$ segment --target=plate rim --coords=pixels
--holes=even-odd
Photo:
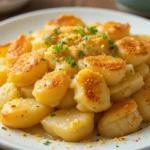
[[[61,11],[67,9],[65,10],[70,11],[74,9],[75,9],[79,11],[87,10],[96,11],[102,10],[101,11],[112,13],[110,12],[115,13],[119,13],[123,15],[128,15],[133,17],[137,19],[140,19],[145,20],[145,21],[150,23],[150,20],[144,17],[136,15],[137,14],[132,14],[125,12],[123,12],[111,9],[100,8],[86,7],[57,7],[53,8],[49,8],[37,10],[32,11],[23,13],[15,16],[13,16],[4,20],[0,22],[0,26],[4,25],[11,22],[22,19],[22,18],[26,18],[29,16],[27,15],[34,16],[41,14],[44,14],[48,12],[57,11],[55,12]]]
[[[0,29],[2,25],[3,26],[4,26],[9,23],[14,22],[21,19],[28,18],[28,16],[36,16],[42,14],[44,14],[52,12],[60,12],[64,10],[68,13],[68,11],[83,11],[88,10],[97,12],[100,11],[111,13],[120,13],[122,15],[131,16],[135,18],[136,19],[141,19],[149,23],[150,23],[150,20],[143,17],[128,13],[124,12],[117,11],[115,10],[111,10],[103,8],[84,7],[58,7],[54,8],[50,8],[38,10],[32,11],[17,15],[18,16],[11,17],[0,22]],[[16,145],[15,145],[4,140],[0,140],[0,146],[2,146],[4,148],[14,149],[17,150],[22,149],[20,150],[25,150],[22,146]],[[150,144],[144,144],[146,145],[141,148],[144,149],[150,148]],[[137,148],[136,150],[138,150]]]

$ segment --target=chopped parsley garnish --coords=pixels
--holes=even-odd
[[[62,52],[63,50],[63,44],[61,43],[59,44],[54,46],[53,48],[57,54],[57,52]]]
[[[94,26],[86,28],[88,29],[89,34],[94,34],[98,32],[97,28]]]
[[[68,56],[67,55],[66,60],[68,63],[69,64],[70,64],[72,68],[76,67],[76,64],[73,56]]]
[[[73,39],[71,38],[67,38],[68,41],[71,41]]]
[[[90,38],[87,36],[83,36],[82,39],[88,41]]]
[[[59,28],[55,28],[54,31],[54,32],[57,36],[60,32],[60,29]]]
[[[68,51],[69,49],[67,46],[64,50],[64,51]]]
[[[59,70],[62,70],[62,68],[59,68]]]
[[[76,29],[74,29],[74,33],[80,33],[80,30]]]
[[[115,58],[119,58],[120,57],[115,54],[111,54],[111,56]]]
[[[41,58],[42,61],[48,61],[44,58]]]
[[[38,107],[40,106],[35,106]]]
[[[110,48],[111,49],[117,49],[117,45],[112,41],[110,40],[108,41]]]
[[[109,37],[104,33],[101,34],[103,35],[101,35],[104,40],[105,40]]]
[[[55,113],[51,113],[50,116],[52,117],[56,116]]]
[[[116,145],[117,148],[120,148],[118,147],[120,146]]]
[[[90,49],[91,47],[92,46],[88,45],[84,47],[87,49]]]
[[[51,40],[52,44],[53,43],[57,41],[53,38],[50,37],[52,36],[48,33],[47,32],[44,36],[45,43],[48,47]]]
[[[2,127],[3,130],[8,130],[4,127]]]
[[[75,29],[74,28],[74,33],[79,34],[81,34],[82,37],[86,35],[85,34],[84,27],[83,28]]]
[[[62,40],[58,43],[62,44],[66,44],[66,42]]]
[[[48,33],[47,32],[44,36],[44,40],[50,40],[50,34]]]
[[[59,62],[59,58],[56,58],[56,62]]]
[[[80,50],[79,49],[79,54],[78,52],[79,57],[83,57],[85,55],[84,51]]]
[[[130,68],[130,72],[132,73],[133,72]]]
[[[44,142],[46,143],[42,143],[47,146],[51,144],[51,142],[49,141]]]
[[[87,67],[87,64],[83,65],[86,67]]]
[[[53,48],[55,52],[56,53],[68,51],[70,49],[68,47],[64,48],[63,45],[64,47],[64,43],[60,43],[60,44],[54,46]]]

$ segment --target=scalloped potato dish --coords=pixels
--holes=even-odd
[[[43,29],[27,34],[23,34],[19,36],[12,42],[0,46],[0,107],[1,121],[3,125],[9,128],[26,130],[39,124],[47,134],[54,138],[70,142],[79,142],[84,140],[91,136],[95,130],[103,137],[108,138],[115,138],[131,134],[139,130],[142,123],[150,122],[150,72],[149,68],[150,62],[150,36],[142,35],[134,35],[130,34],[130,25],[126,23],[112,22],[86,24],[83,20],[72,15],[65,15],[65,14],[47,22]]]

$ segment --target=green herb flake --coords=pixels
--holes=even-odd
[[[80,33],[80,30],[76,29],[74,29],[74,33]]]
[[[133,72],[130,68],[130,72],[132,73]]]
[[[83,65],[86,67],[87,67],[87,64]]]
[[[60,32],[60,29],[59,28],[55,28],[54,31],[54,32],[57,36]]]
[[[120,148],[118,147],[120,146],[116,145],[117,148]]]
[[[47,33],[44,35],[45,45],[49,46],[49,43],[51,39],[51,37],[49,33]]]
[[[4,127],[2,127],[3,130],[8,130]]]
[[[35,106],[38,107],[40,106]]]
[[[47,32],[44,36],[44,40],[50,40],[50,34],[48,33]]]
[[[115,49],[116,50],[117,50],[117,46],[113,41],[109,40],[108,42],[111,50]]]
[[[76,67],[76,64],[73,56],[68,56],[67,55],[66,60],[68,63],[69,64],[70,64],[72,68]]]
[[[56,58],[56,62],[59,62],[59,58]]]
[[[97,28],[94,26],[89,27],[87,28],[89,33],[90,34],[94,34],[98,32]]]
[[[58,43],[62,44],[66,44],[66,42],[62,40]]]
[[[78,29],[74,29],[74,33],[79,34],[81,34],[82,37],[86,35],[85,34],[84,28],[80,28]]]
[[[80,50],[79,49],[79,54],[78,52],[79,57],[83,57],[85,55],[84,51]]]
[[[88,41],[90,38],[87,36],[83,36],[82,39]]]
[[[42,143],[47,146],[51,144],[51,142],[49,141],[44,142],[46,143]]]
[[[55,113],[51,113],[50,116],[52,117],[56,116]]]
[[[71,38],[67,38],[68,41],[71,41],[73,39]]]
[[[56,53],[64,51],[63,50],[63,44],[61,43],[59,44],[54,46],[53,48]]]
[[[119,58],[120,57],[115,54],[111,54],[111,56],[115,58]]]
[[[41,58],[42,61],[48,61],[44,58]]]
[[[62,68],[59,68],[59,70],[62,70]]]
[[[109,37],[104,33],[101,34],[103,35],[101,35],[104,40],[105,40]]]
[[[54,42],[55,44],[56,40],[52,38],[51,40],[53,44]]]
[[[90,49],[91,47],[92,46],[88,45],[84,47],[87,49]]]

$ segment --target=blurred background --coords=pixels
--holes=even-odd
[[[31,11],[38,10],[46,8],[63,7],[75,6],[75,7],[79,6],[88,7],[102,8],[111,9],[115,10],[128,12],[142,16],[146,17],[146,18],[150,19],[150,0],[0,0],[0,21],[1,21],[10,17],[11,17],[24,13]]]

